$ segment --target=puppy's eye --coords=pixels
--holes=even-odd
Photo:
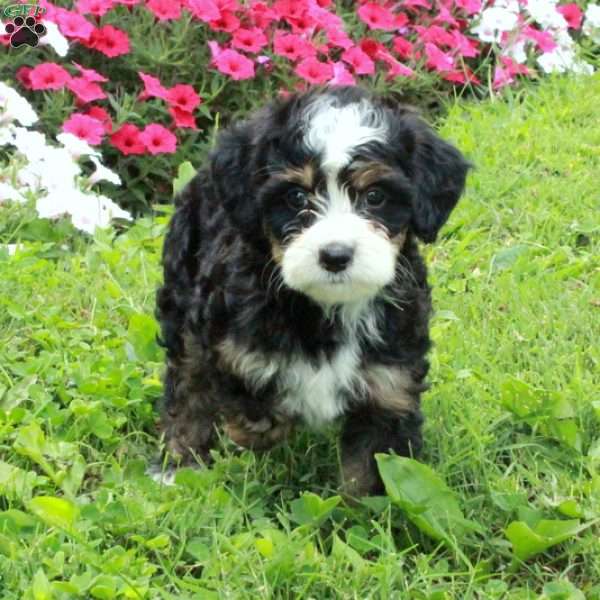
[[[385,191],[380,188],[375,187],[368,190],[364,197],[365,202],[368,208],[374,209],[378,209],[383,207],[387,200],[387,195]]]
[[[308,193],[303,188],[296,187],[289,190],[286,195],[286,199],[289,206],[293,209],[299,211],[303,209],[307,206],[308,202]]]

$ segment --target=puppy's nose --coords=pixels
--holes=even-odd
[[[346,244],[337,242],[333,242],[321,248],[319,252],[319,262],[322,267],[328,271],[335,273],[343,271],[352,261],[354,253],[354,248]]]

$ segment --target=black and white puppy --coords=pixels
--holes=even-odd
[[[358,495],[380,491],[381,486],[373,456],[391,449],[402,455],[414,455],[422,448],[420,398],[428,368],[430,292],[415,238],[432,242],[462,193],[469,164],[456,149],[441,139],[411,109],[354,87],[321,89],[279,100],[221,133],[208,161],[180,196],[164,245],[164,284],[157,294],[157,313],[168,358],[162,423],[168,452],[185,464],[197,459],[208,460],[218,422],[238,445],[261,450],[283,440],[296,423],[317,427],[344,418],[341,440],[342,484],[348,493]]]

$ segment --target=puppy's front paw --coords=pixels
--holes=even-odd
[[[264,417],[257,421],[253,421],[242,415],[240,415],[226,421],[224,429],[229,438],[235,443],[241,447],[255,450],[266,450],[271,448],[286,439],[293,428],[293,424],[289,421],[281,421],[268,417]]]

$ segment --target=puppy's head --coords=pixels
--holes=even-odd
[[[247,238],[268,248],[279,267],[285,284],[324,305],[349,303],[372,298],[394,279],[397,258],[409,230],[425,241],[433,241],[456,203],[463,189],[469,164],[455,148],[442,140],[412,111],[373,96],[358,88],[333,88],[296,96],[270,106],[251,120],[223,134],[212,158],[212,172],[217,191],[234,223]]]

